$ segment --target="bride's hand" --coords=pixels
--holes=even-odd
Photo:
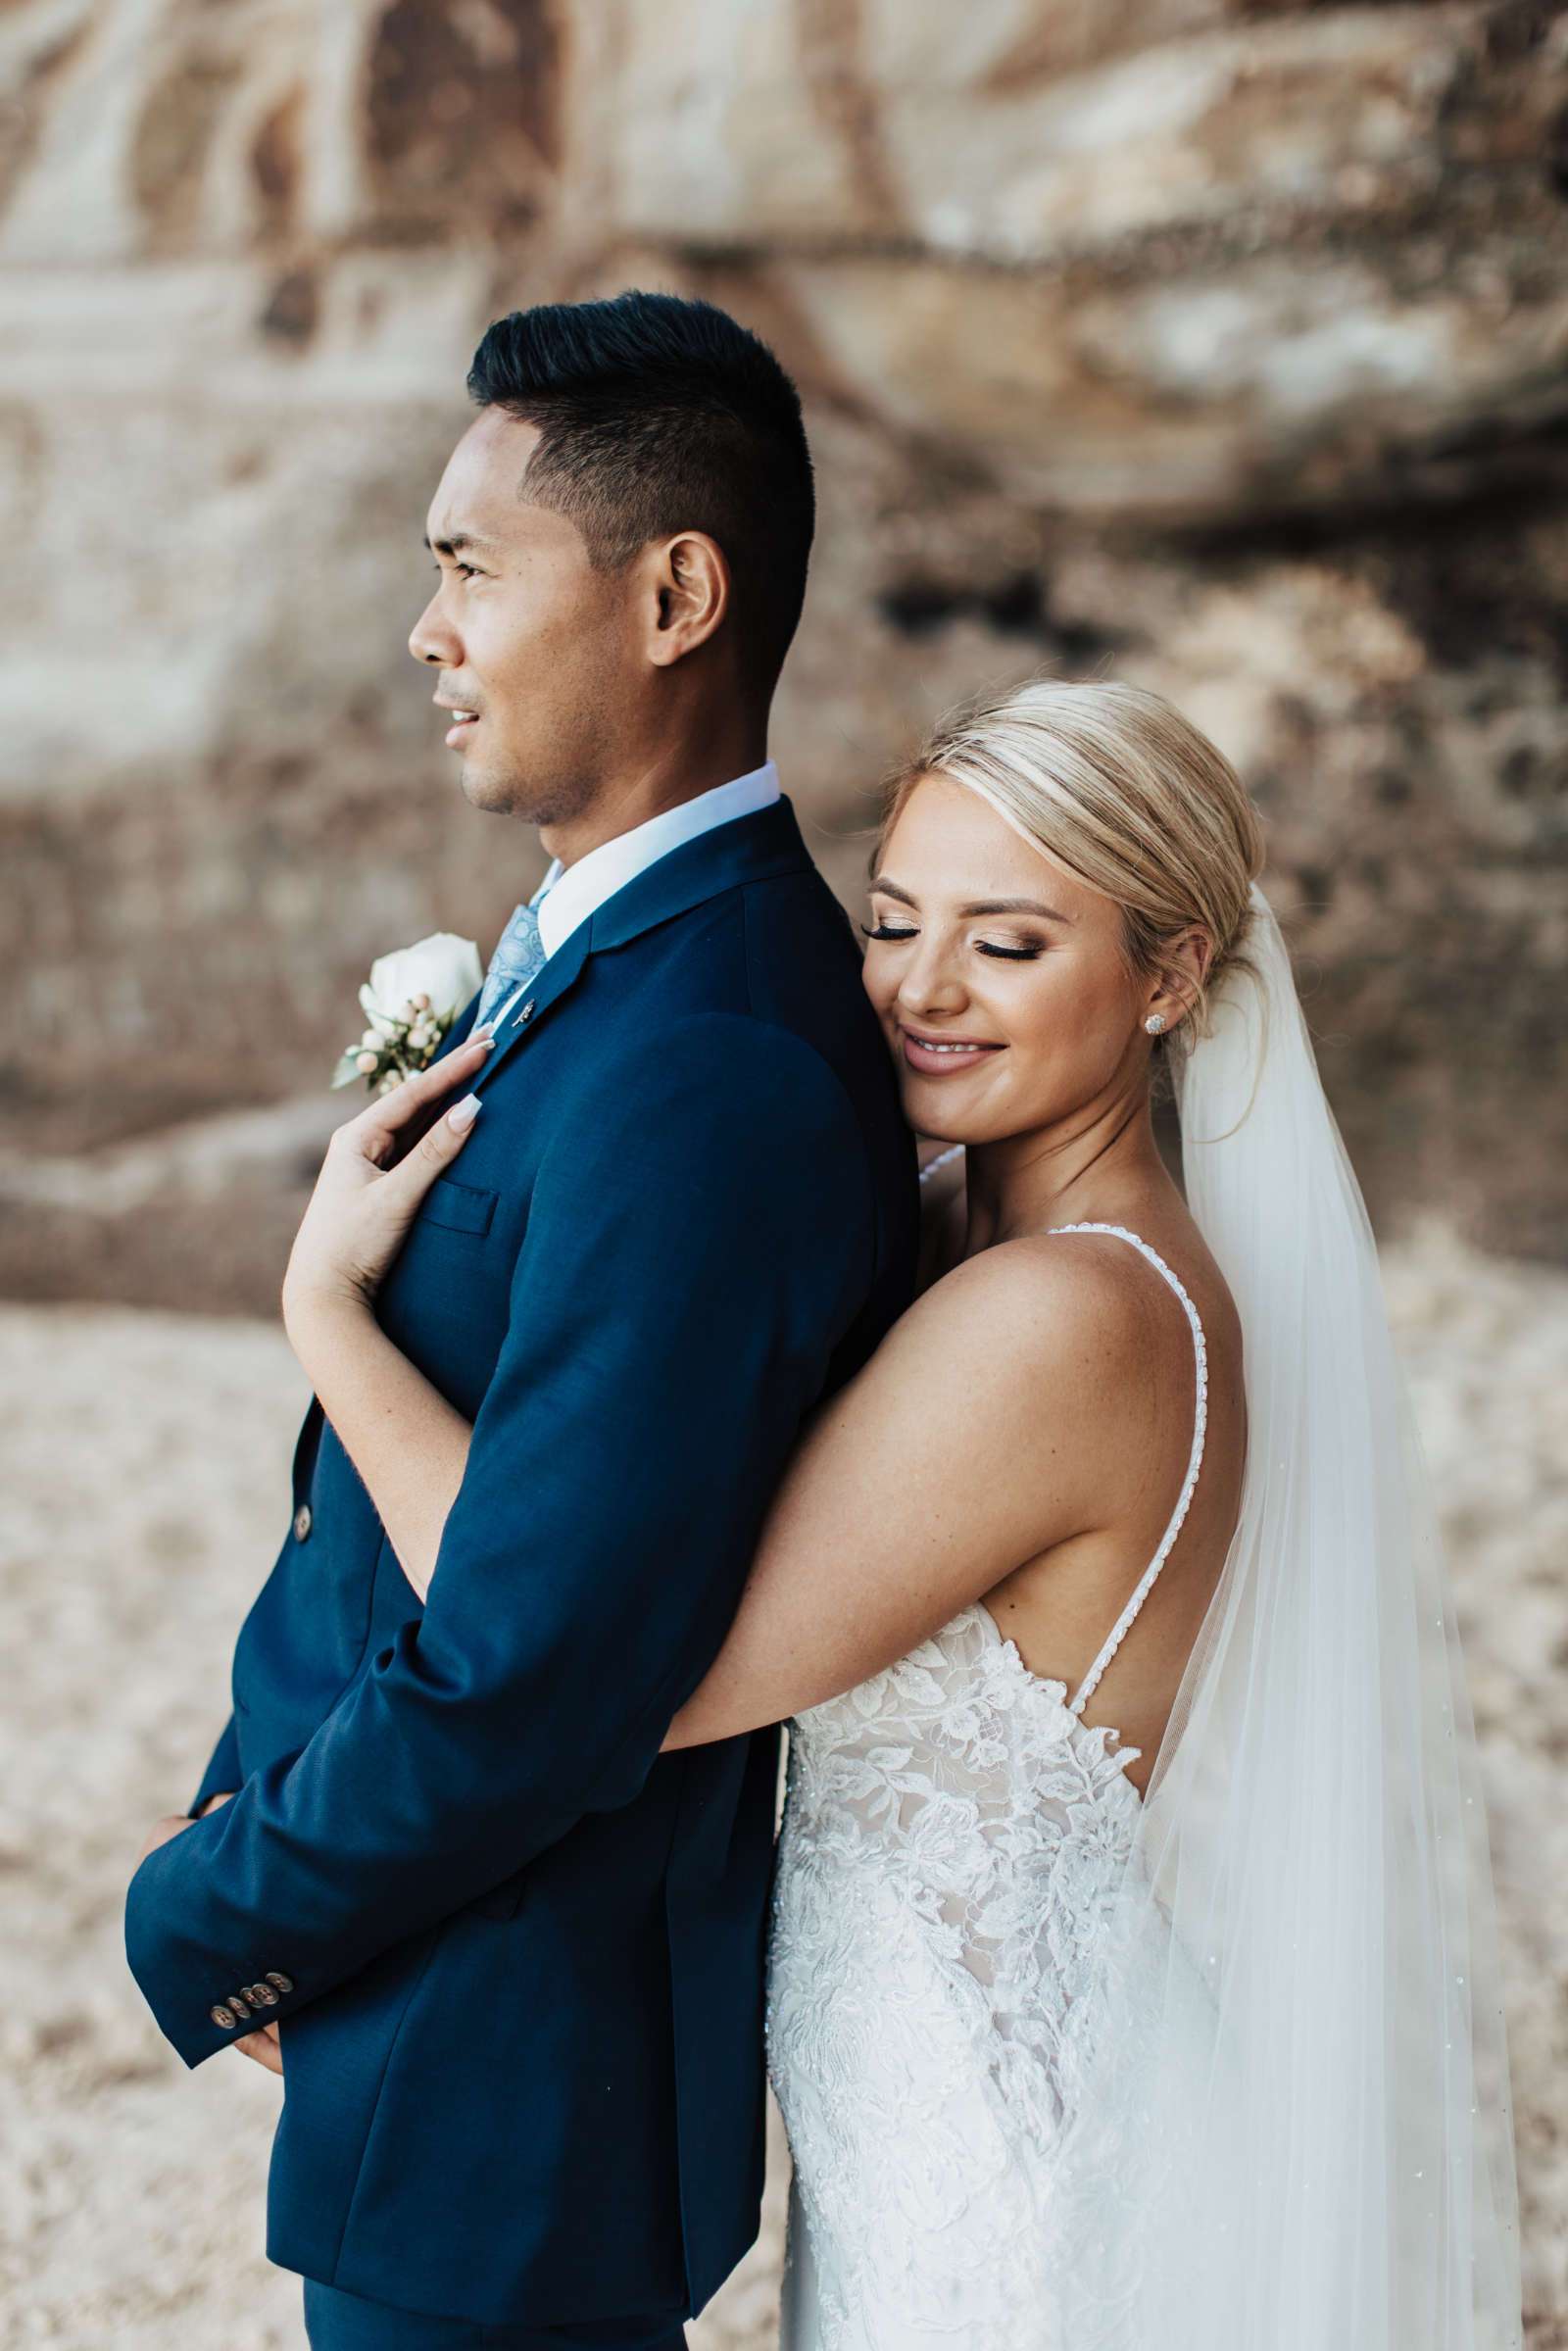
[[[320,1315],[368,1309],[400,1249],[428,1187],[462,1151],[478,1111],[477,1098],[466,1097],[430,1123],[435,1105],[455,1092],[462,1094],[481,1070],[492,1040],[472,1040],[388,1096],[380,1097],[333,1134],[314,1192],[295,1241],[283,1285],[282,1303],[285,1328],[297,1347]]]

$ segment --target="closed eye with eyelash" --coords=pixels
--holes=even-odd
[[[999,959],[1021,960],[1035,960],[1044,951],[1040,945],[1008,947],[990,942],[976,942],[977,952]],[[918,935],[915,927],[896,927],[884,922],[873,926],[858,925],[867,941],[895,943],[906,941]]]

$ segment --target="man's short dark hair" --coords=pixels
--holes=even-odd
[[[797,390],[761,340],[711,304],[630,290],[611,300],[540,306],[495,320],[478,346],[466,384],[473,399],[538,426],[542,437],[527,469],[526,496],[568,516],[579,527],[595,565],[617,568],[653,540],[695,529],[714,538],[730,564],[737,644],[749,681],[770,692],[800,617],[814,518],[812,471]]]

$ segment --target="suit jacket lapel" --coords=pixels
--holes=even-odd
[[[579,975],[588,955],[593,924],[591,918],[578,926],[553,956],[549,958],[530,987],[522,993],[522,1002],[508,1009],[495,1046],[478,1074],[476,1085],[481,1088],[491,1083],[497,1070],[528,1034],[542,1015],[567,992]]]
[[[616,947],[740,884],[792,871],[811,871],[810,858],[787,799],[768,808],[713,829],[665,856],[622,888],[578,926],[548,960],[518,1005],[507,1012],[505,1025],[477,1081],[481,1090],[577,980],[589,954]],[[464,1034],[471,1024],[471,1011],[464,1015]],[[455,1024],[451,1042],[460,1042]]]
[[[457,1014],[441,1045],[431,1058],[432,1066],[457,1050],[466,1042],[474,1024],[479,998],[476,994]]]

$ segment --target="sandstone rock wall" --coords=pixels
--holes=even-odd
[[[0,500],[11,561],[0,583],[0,908],[14,977],[0,1063],[5,1287],[265,1304],[304,1161],[293,1112],[275,1163],[191,1204],[174,1143],[163,1225],[100,1155],[187,1121],[298,1096],[327,1067],[369,955],[438,924],[489,939],[537,867],[530,845],[464,808],[403,637],[423,599],[423,504],[466,411],[461,384],[476,334],[501,308],[643,282],[707,292],[769,334],[807,392],[824,497],[812,597],[779,707],[776,748],[834,879],[854,888],[870,787],[934,711],[980,684],[1035,670],[1114,671],[1171,692],[1233,753],[1271,817],[1273,892],[1300,952],[1331,1087],[1384,1222],[1435,1203],[1511,1250],[1568,1255],[1562,1024],[1568,947],[1568,12],[1539,0],[1333,7],[1169,0],[17,0],[0,18]]]

